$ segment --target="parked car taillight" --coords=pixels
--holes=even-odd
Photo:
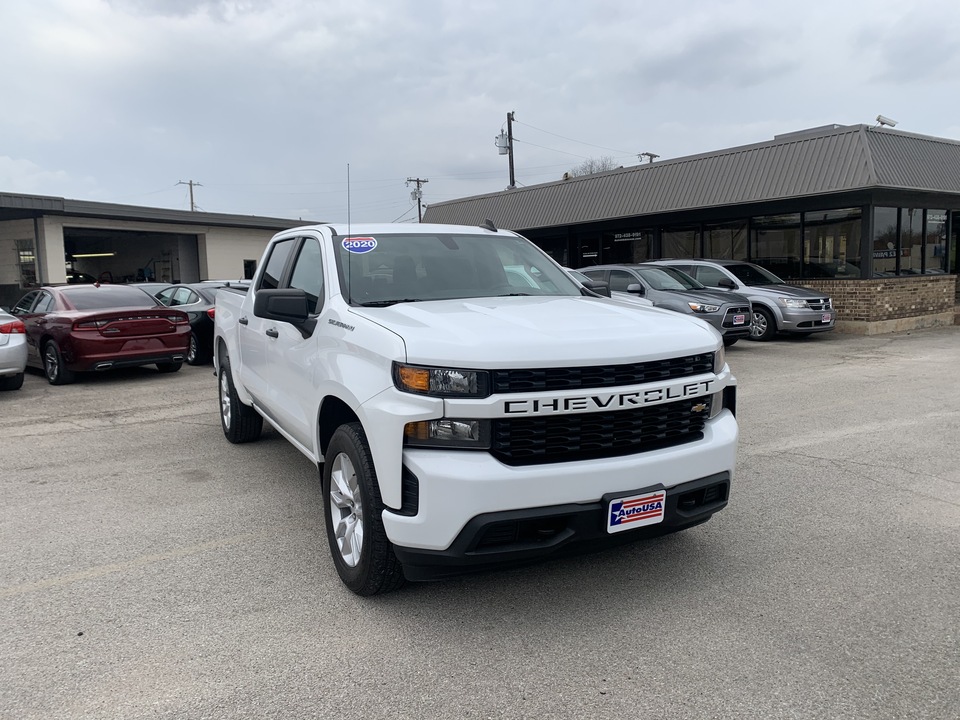
[[[206,312],[212,321],[213,320],[215,319],[215,307],[210,307]]]
[[[23,322],[19,320],[15,320],[0,324],[0,334],[25,334],[25,326]]]
[[[104,319],[97,320],[82,321],[74,323],[73,329],[77,331],[96,331],[108,324],[109,321]]]
[[[176,325],[185,325],[189,324],[189,320],[188,316],[184,315],[171,315],[166,317],[170,322]]]

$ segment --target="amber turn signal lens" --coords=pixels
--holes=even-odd
[[[403,366],[399,366],[399,377],[400,381],[404,387],[412,391],[421,392],[428,392],[430,388],[430,374],[428,369]]]

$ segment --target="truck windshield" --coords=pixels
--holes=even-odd
[[[411,233],[392,233],[373,236],[334,236],[342,294],[352,304],[367,306],[386,306],[402,302],[524,295],[547,296],[573,296],[581,294],[580,289],[550,258],[524,238],[503,235]]]

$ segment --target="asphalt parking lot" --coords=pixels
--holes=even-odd
[[[93,376],[71,386],[52,387],[38,374],[29,374],[21,391],[0,394],[2,509],[0,513],[0,717],[5,719],[108,718],[902,718],[960,718],[960,398],[960,326],[867,338],[836,334],[732,346],[727,357],[740,383],[741,446],[730,506],[707,524],[680,534],[607,552],[520,569],[409,587],[392,595],[363,600],[342,588],[327,552],[317,469],[271,430],[258,443],[232,447],[220,434],[213,369],[186,366],[174,376],[143,368]]]

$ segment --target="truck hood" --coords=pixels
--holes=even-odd
[[[632,307],[603,298],[575,297],[503,297],[401,303],[385,308],[353,308],[349,311],[395,332],[405,343],[408,363],[492,368],[616,364],[715,351],[720,343],[720,335],[704,321],[675,312],[640,306]]]

